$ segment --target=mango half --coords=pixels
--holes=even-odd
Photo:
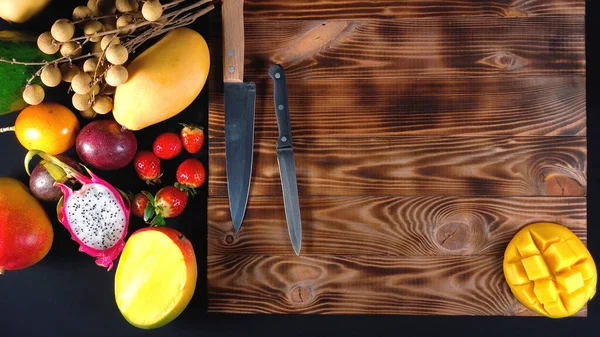
[[[168,324],[180,315],[190,302],[195,290],[197,278],[197,265],[193,248],[189,240],[176,230],[165,227],[156,228],[148,227],[139,230],[132,234],[128,240],[121,255],[115,276],[115,297],[118,308],[126,320],[134,326],[144,329],[154,329]]]
[[[204,87],[208,76],[210,65],[210,56],[207,44],[203,37],[194,30],[187,28],[179,28],[172,31],[133,60],[127,67],[129,78],[125,83],[117,87],[114,98],[113,114],[116,121],[124,127],[135,131],[163,121],[180,113],[194,101]]]
[[[552,223],[536,223],[527,226],[520,230],[509,243],[505,252],[503,266],[504,274],[512,292],[519,301],[528,308],[543,315],[553,318],[561,318],[570,316],[580,311],[589,300],[596,294],[597,272],[595,263],[587,248],[579,238],[566,227]]]

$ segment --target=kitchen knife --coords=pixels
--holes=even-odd
[[[226,0],[222,4],[223,38],[223,67],[224,89],[225,134],[226,168],[228,193],[231,216],[235,231],[239,231],[245,214],[249,192],[252,168],[253,153],[256,87],[255,83],[243,82],[244,66],[244,37],[243,0]]]
[[[286,218],[290,239],[296,255],[300,255],[302,236],[302,231],[295,163],[292,142],[291,127],[288,100],[287,88],[284,70],[280,65],[272,65],[268,71],[269,75],[274,81],[274,98],[275,110],[279,132],[279,136],[277,141],[276,150],[280,172]]]

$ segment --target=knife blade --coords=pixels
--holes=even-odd
[[[293,149],[290,118],[288,100],[287,88],[284,69],[279,65],[272,65],[268,71],[269,75],[274,81],[274,102],[275,110],[279,132],[276,148],[282,188],[286,218],[290,240],[296,255],[300,254],[302,238],[302,230],[297,183],[296,170]]]
[[[253,82],[243,82],[244,66],[244,37],[243,0],[227,0],[222,3],[223,39],[223,68],[224,90],[225,135],[226,169],[229,202],[231,216],[235,231],[238,232],[244,218],[249,195],[253,156],[256,86]]]

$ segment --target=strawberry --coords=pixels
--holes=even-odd
[[[182,144],[180,139],[178,135],[169,131],[158,136],[155,140],[153,144],[153,151],[155,155],[161,159],[171,159],[177,156],[181,152],[182,148]]]
[[[188,197],[187,193],[174,186],[167,186],[158,191],[154,198],[149,192],[142,192],[148,197],[149,201],[146,207],[144,215],[144,220],[152,226],[165,226],[165,218],[170,218],[175,217],[181,214],[187,205]]]
[[[140,178],[146,181],[147,184],[151,185],[154,183],[160,183],[161,181],[159,178],[162,176],[161,171],[161,165],[160,160],[153,152],[147,151],[140,151],[136,156],[133,161],[135,170]]]
[[[146,207],[149,200],[147,196],[142,193],[138,193],[133,197],[132,202],[131,212],[135,215],[141,218],[143,218]]]
[[[190,124],[182,124],[183,128],[180,133],[181,140],[183,145],[184,149],[191,154],[194,154],[200,151],[204,143],[204,130],[202,127]]]
[[[174,185],[178,188],[183,191],[189,192],[193,195],[196,195],[195,189],[203,185],[206,179],[206,171],[204,165],[198,159],[190,158],[181,163],[178,168],[176,172],[176,177],[178,182]]]

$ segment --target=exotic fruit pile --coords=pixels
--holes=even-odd
[[[26,268],[38,263],[49,253],[54,241],[54,232],[50,216],[39,201],[56,205],[56,218],[64,228],[54,227],[58,236],[67,234],[79,245],[79,251],[93,257],[98,266],[115,271],[114,295],[117,306],[124,318],[137,328],[150,329],[165,325],[177,318],[190,302],[196,288],[197,266],[192,243],[179,231],[166,227],[168,220],[180,216],[207,179],[203,162],[193,156],[203,149],[205,135],[202,127],[177,120],[175,125],[159,125],[152,146],[139,150],[137,131],[174,117],[190,106],[204,88],[210,67],[210,55],[206,41],[198,32],[185,26],[215,8],[211,0],[83,0],[67,18],[57,18],[47,30],[36,37],[18,31],[0,32],[0,115],[19,112],[13,126],[0,125],[0,134],[14,131],[17,141],[28,151],[24,159],[25,171],[29,176],[29,187],[15,178],[0,177],[0,273]],[[51,0],[1,0],[0,18],[12,22],[15,27],[43,12]],[[140,177],[139,182],[152,191],[122,191],[103,175],[107,171],[129,172]],[[45,93],[52,88],[62,89],[72,101],[65,105],[51,101]],[[144,221],[145,227],[129,233],[130,213]],[[160,161],[177,160],[178,167],[167,165],[164,178]],[[84,121],[98,115],[106,115],[93,121]],[[163,187],[161,178],[171,181]]]

